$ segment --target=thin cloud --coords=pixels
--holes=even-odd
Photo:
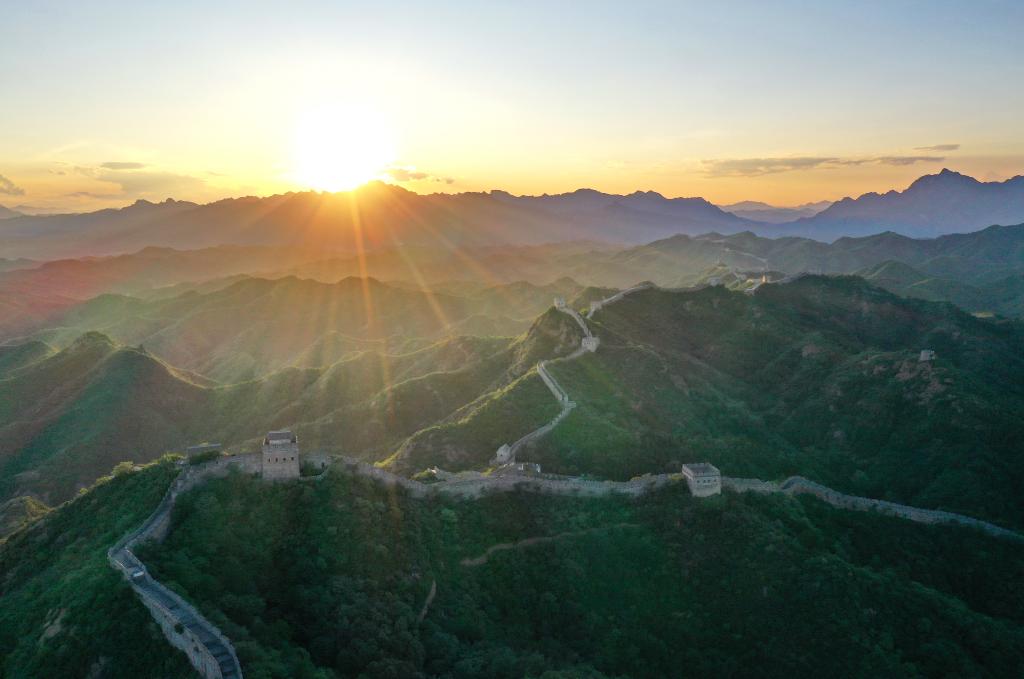
[[[20,196],[25,195],[25,191],[8,178],[0,174],[0,194],[3,194],[13,196]]]
[[[812,169],[841,163],[841,159],[836,157],[809,157],[781,157],[758,158],[726,159],[715,159],[702,161],[709,175],[716,176],[757,176],[776,173]]]
[[[916,147],[913,149],[917,151],[934,152],[947,152],[959,150],[961,144],[939,144],[937,145]]]
[[[454,178],[434,176],[429,173],[408,168],[394,167],[385,171],[385,174],[395,181],[401,183],[412,181],[427,181],[443,183],[450,185],[454,183]]]
[[[64,197],[75,198],[99,199],[104,200],[122,198],[121,194],[104,194],[87,191],[78,191],[64,194]]]
[[[97,166],[73,166],[73,172],[97,181],[117,186],[121,194],[94,192],[94,196],[107,196],[125,198],[147,198],[189,194],[206,189],[206,182],[198,177],[155,170],[147,170],[148,165],[134,162],[107,162]]]
[[[99,181],[112,183],[119,186],[124,195],[131,197],[140,197],[186,195],[204,189],[206,185],[202,179],[194,176],[155,171],[102,171],[93,176]]]
[[[912,165],[919,162],[941,162],[945,160],[945,157],[935,156],[886,156],[875,159],[875,162],[888,165],[903,166]]]
[[[100,165],[101,168],[111,170],[137,170],[145,168],[147,165],[143,163],[135,162],[109,161],[111,162],[105,162]]]
[[[832,169],[844,166],[856,166],[868,164],[878,164],[903,166],[923,162],[942,162],[945,157],[923,156],[885,156],[858,158],[852,157],[836,157],[814,156],[725,159],[711,159],[702,161],[707,175],[713,177],[751,177],[778,173],[819,169]]]

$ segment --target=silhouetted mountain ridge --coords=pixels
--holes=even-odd
[[[817,214],[780,227],[787,232],[823,239],[828,239],[843,235],[861,235],[884,230],[892,230],[910,236],[933,236],[978,229],[997,224],[1015,224],[1024,221],[1024,176],[1017,176],[1002,182],[984,182],[944,168],[940,173],[919,177],[904,191],[890,191],[883,194],[868,193],[856,198],[844,198]]]

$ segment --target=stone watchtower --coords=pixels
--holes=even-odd
[[[681,472],[685,477],[692,495],[699,497],[704,497],[721,493],[721,477],[720,470],[711,464],[706,462],[700,463],[690,463],[682,465]]]
[[[289,430],[270,431],[264,439],[262,447],[262,478],[272,480],[296,478],[300,476],[300,460],[297,436]]]

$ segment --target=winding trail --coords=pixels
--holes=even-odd
[[[417,624],[421,624],[425,618],[429,611],[429,609],[437,594],[437,583],[435,578],[432,582],[427,596],[419,614],[417,620]]]
[[[498,552],[520,549],[572,537],[581,536],[618,528],[640,528],[639,524],[624,522],[576,531],[567,531],[551,536],[540,536],[527,538],[513,542],[498,543],[487,548],[484,553],[476,557],[462,559],[459,564],[466,567],[476,567],[486,564],[491,556]]]

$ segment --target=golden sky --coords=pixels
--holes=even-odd
[[[1024,63],[1022,6],[1012,3],[928,3],[926,13],[912,3],[829,3],[828,7],[795,3],[620,3],[487,5],[453,2],[368,8],[364,4],[304,2],[281,6],[179,4],[160,8],[113,3],[29,3],[6,10],[0,29],[0,91],[8,105],[0,107],[0,204],[30,211],[86,210],[170,197],[204,202],[224,197],[308,189],[340,189],[370,178],[383,178],[419,192],[504,189],[517,194],[559,193],[585,187],[619,193],[653,189],[669,196],[701,196],[720,204],[747,199],[789,205],[904,187],[915,178],[947,167],[984,180],[1001,180],[1024,172],[1024,136],[1018,118],[1024,99]]]

